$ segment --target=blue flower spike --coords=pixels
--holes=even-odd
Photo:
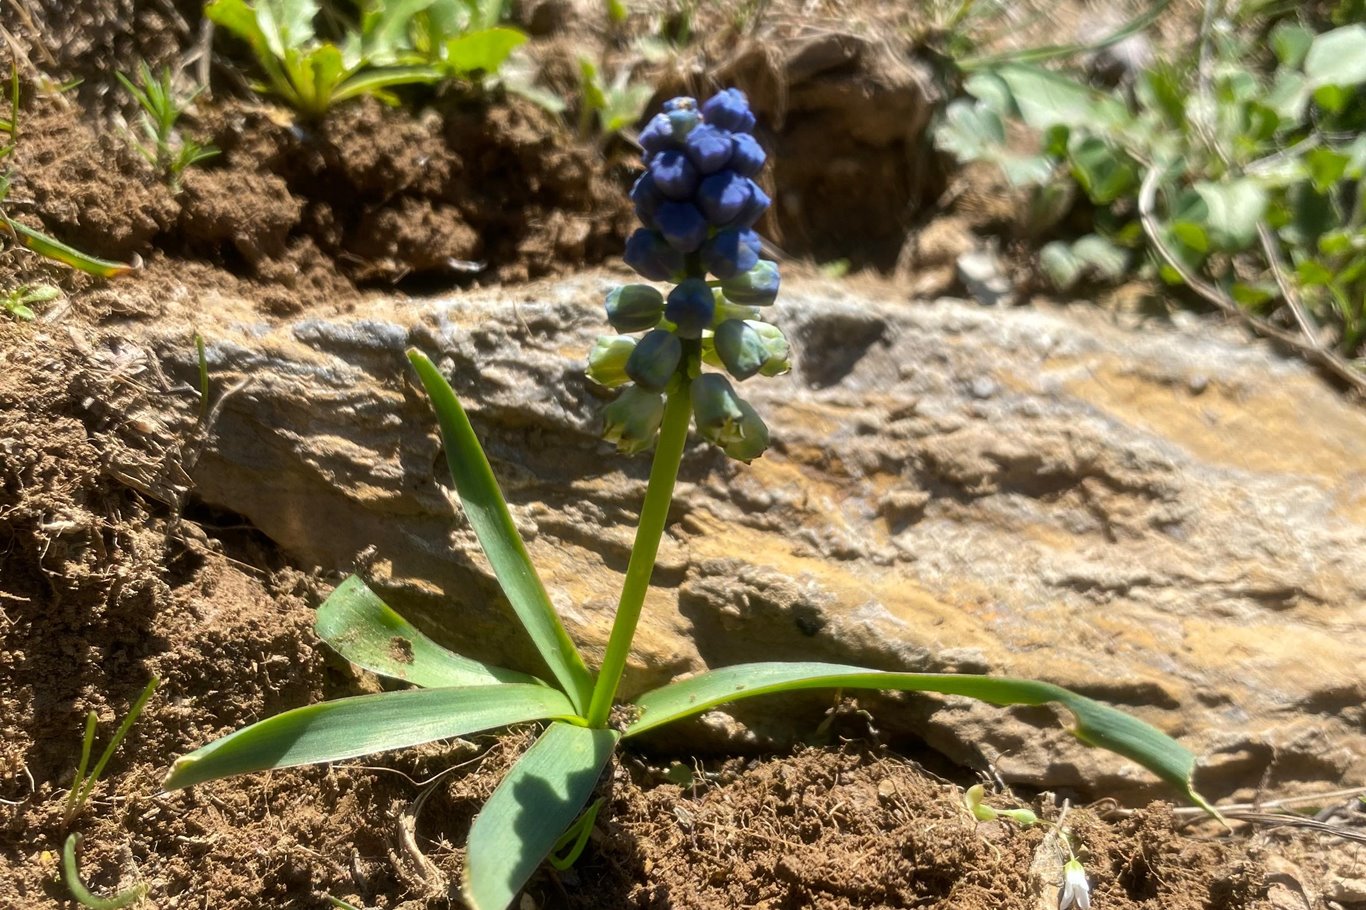
[[[789,344],[780,329],[757,317],[777,298],[780,282],[777,263],[760,259],[762,242],[754,228],[772,202],[756,181],[767,159],[764,150],[750,133],[757,123],[744,93],[732,87],[700,104],[692,97],[672,98],[647,124],[639,136],[646,168],[629,191],[642,226],[629,237],[623,259],[646,280],[676,285],[664,294],[649,285],[629,285],[613,290],[606,299],[609,322],[621,335],[600,337],[590,356],[589,377],[603,386],[625,388],[605,413],[605,437],[628,454],[652,447],[663,418],[665,396],[689,395],[698,432],[736,459],[749,462],[768,448],[769,430],[752,406],[737,396],[726,374],[740,382],[756,375],[776,376],[790,369]],[[638,341],[626,335],[645,333]]]

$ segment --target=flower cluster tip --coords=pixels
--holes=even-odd
[[[665,395],[687,384],[699,433],[735,458],[748,462],[768,448],[769,433],[761,418],[737,393],[725,374],[703,372],[703,364],[718,368],[739,382],[756,375],[775,376],[790,370],[790,347],[780,328],[757,318],[777,298],[780,282],[777,262],[762,259],[762,242],[754,227],[771,203],[756,179],[767,157],[752,133],[756,119],[743,92],[729,87],[700,105],[691,97],[668,100],[639,134],[645,168],[629,193],[642,226],[628,238],[624,261],[646,280],[675,284],[667,294],[650,285],[636,284],[613,288],[605,300],[608,320],[619,335],[601,337],[590,354],[588,376],[607,387],[625,387],[618,399],[606,408],[604,436],[628,454],[650,448],[662,422]]]

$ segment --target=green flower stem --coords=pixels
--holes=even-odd
[[[611,635],[595,685],[586,719],[590,727],[606,727],[649,586],[666,521],[691,419],[690,382],[685,380],[669,393],[636,535]]]

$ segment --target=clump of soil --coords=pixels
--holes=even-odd
[[[417,116],[367,101],[344,106],[313,127],[230,101],[209,110],[197,135],[221,148],[221,155],[187,172],[179,194],[159,182],[116,132],[95,132],[75,107],[46,100],[28,113],[14,163],[18,177],[9,210],[82,250],[108,258],[149,257],[155,267],[178,268],[187,261],[205,263],[233,275],[273,285],[301,298],[346,294],[359,284],[392,284],[408,279],[448,285],[465,280],[524,280],[604,260],[619,253],[631,221],[620,185],[626,178],[594,151],[571,141],[550,114],[512,96],[493,104],[444,102]]]

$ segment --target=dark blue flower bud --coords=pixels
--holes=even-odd
[[[738,229],[745,230],[751,228],[763,215],[770,205],[771,200],[758,185],[751,181],[752,191],[748,200],[738,214],[727,223],[719,226],[728,229]]]
[[[649,167],[649,173],[656,188],[663,196],[676,201],[688,200],[698,188],[699,175],[691,161],[679,150],[671,149],[662,152],[652,158]]]
[[[737,88],[729,88],[714,96],[702,105],[702,113],[706,122],[722,129],[735,132],[746,133],[752,130],[756,122],[754,115],[750,112],[747,96]]]
[[[642,388],[657,392],[663,391],[677,369],[682,356],[682,343],[678,336],[666,330],[656,329],[645,334],[631,353],[625,367],[626,374]]]
[[[727,300],[736,304],[754,306],[768,306],[775,300],[779,291],[780,279],[777,263],[769,260],[761,260],[752,269],[723,281],[721,285],[722,291]]]
[[[684,141],[684,149],[699,173],[704,175],[713,173],[726,166],[733,152],[733,139],[729,133],[709,124],[703,123],[692,130]]]
[[[647,154],[658,152],[673,145],[673,128],[667,114],[660,113],[654,116],[640,133],[638,138],[638,142]]]
[[[654,328],[662,316],[664,305],[663,295],[655,288],[647,285],[634,284],[613,288],[606,297],[606,309],[609,322],[619,333],[632,333]]]
[[[688,278],[673,289],[668,296],[665,311],[665,318],[677,326],[677,335],[683,338],[695,339],[700,338],[703,331],[711,326],[715,307],[714,291],[701,278]]]
[[[758,263],[761,243],[759,236],[754,231],[733,229],[719,232],[702,246],[701,252],[702,260],[709,272],[724,280],[730,279],[751,269]]]
[[[658,281],[671,280],[684,271],[685,264],[683,254],[671,246],[660,233],[644,228],[636,230],[628,239],[623,257],[624,261],[645,278]]]
[[[626,371],[626,365],[636,345],[636,340],[628,336],[599,336],[589,356],[587,374],[594,382],[612,388],[625,384],[631,380]]]
[[[728,224],[743,212],[753,197],[756,188],[752,181],[729,169],[724,169],[703,179],[697,189],[697,204],[710,223],[718,226]]]
[[[695,112],[698,106],[695,98],[688,96],[678,96],[664,102],[661,108],[664,113],[669,114],[677,112],[691,111]]]
[[[633,385],[626,387],[618,398],[604,409],[604,438],[617,445],[623,453],[632,454],[645,450],[653,444],[663,417],[664,401],[660,393],[650,392]]]
[[[763,149],[755,138],[747,133],[734,133],[733,138],[733,154],[728,166],[744,176],[752,177],[757,175],[765,163],[766,155]]]
[[[654,215],[660,205],[664,200],[648,170],[637,179],[630,192],[630,197],[634,204],[636,214],[642,223],[648,226],[654,226]]]
[[[660,233],[672,248],[682,253],[690,253],[696,251],[707,237],[708,225],[702,213],[691,202],[664,202],[655,213],[655,222]]]

